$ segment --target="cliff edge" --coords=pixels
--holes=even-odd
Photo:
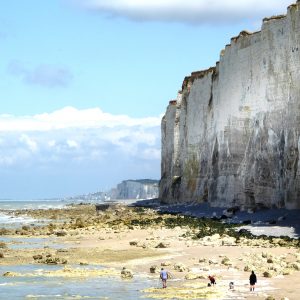
[[[163,203],[207,202],[212,206],[226,207],[233,206],[253,207],[257,206],[295,208],[300,208],[300,177],[299,158],[300,136],[300,1],[288,7],[286,15],[274,16],[263,20],[261,31],[250,33],[244,30],[221,51],[220,60],[215,66],[207,70],[196,72],[185,78],[176,100],[171,100],[162,121],[162,154],[160,192],[160,198]]]

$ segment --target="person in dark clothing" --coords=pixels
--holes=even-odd
[[[257,282],[257,278],[254,272],[253,270],[249,278],[250,284],[250,291],[254,291],[256,282]]]

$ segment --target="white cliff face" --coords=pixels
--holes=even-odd
[[[149,180],[146,179],[142,180],[126,180],[117,185],[117,187],[110,195],[112,199],[150,199],[157,198],[158,196],[158,181],[154,180]]]
[[[300,208],[300,181],[299,160],[300,126],[300,3],[289,6],[287,15],[264,20],[261,31],[251,34],[245,31],[231,41],[222,52],[219,63],[215,67],[205,71],[192,73],[190,77],[186,77],[176,102],[172,100],[162,121],[162,176],[160,186],[160,198],[166,203],[196,201],[200,202],[207,201],[214,206],[231,206],[236,205],[250,207],[258,205],[294,208]]]

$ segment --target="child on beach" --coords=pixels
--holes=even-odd
[[[208,277],[210,281],[211,286],[212,285],[215,285],[216,284],[216,280],[215,280],[214,276],[209,275]]]

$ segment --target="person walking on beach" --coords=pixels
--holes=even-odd
[[[256,282],[257,282],[257,278],[254,272],[253,270],[249,278],[250,284],[250,291],[254,291]]]
[[[167,280],[169,277],[169,275],[167,271],[165,270],[163,269],[165,268],[161,268],[160,277],[162,281],[163,287],[164,288],[168,287],[167,286]]]

